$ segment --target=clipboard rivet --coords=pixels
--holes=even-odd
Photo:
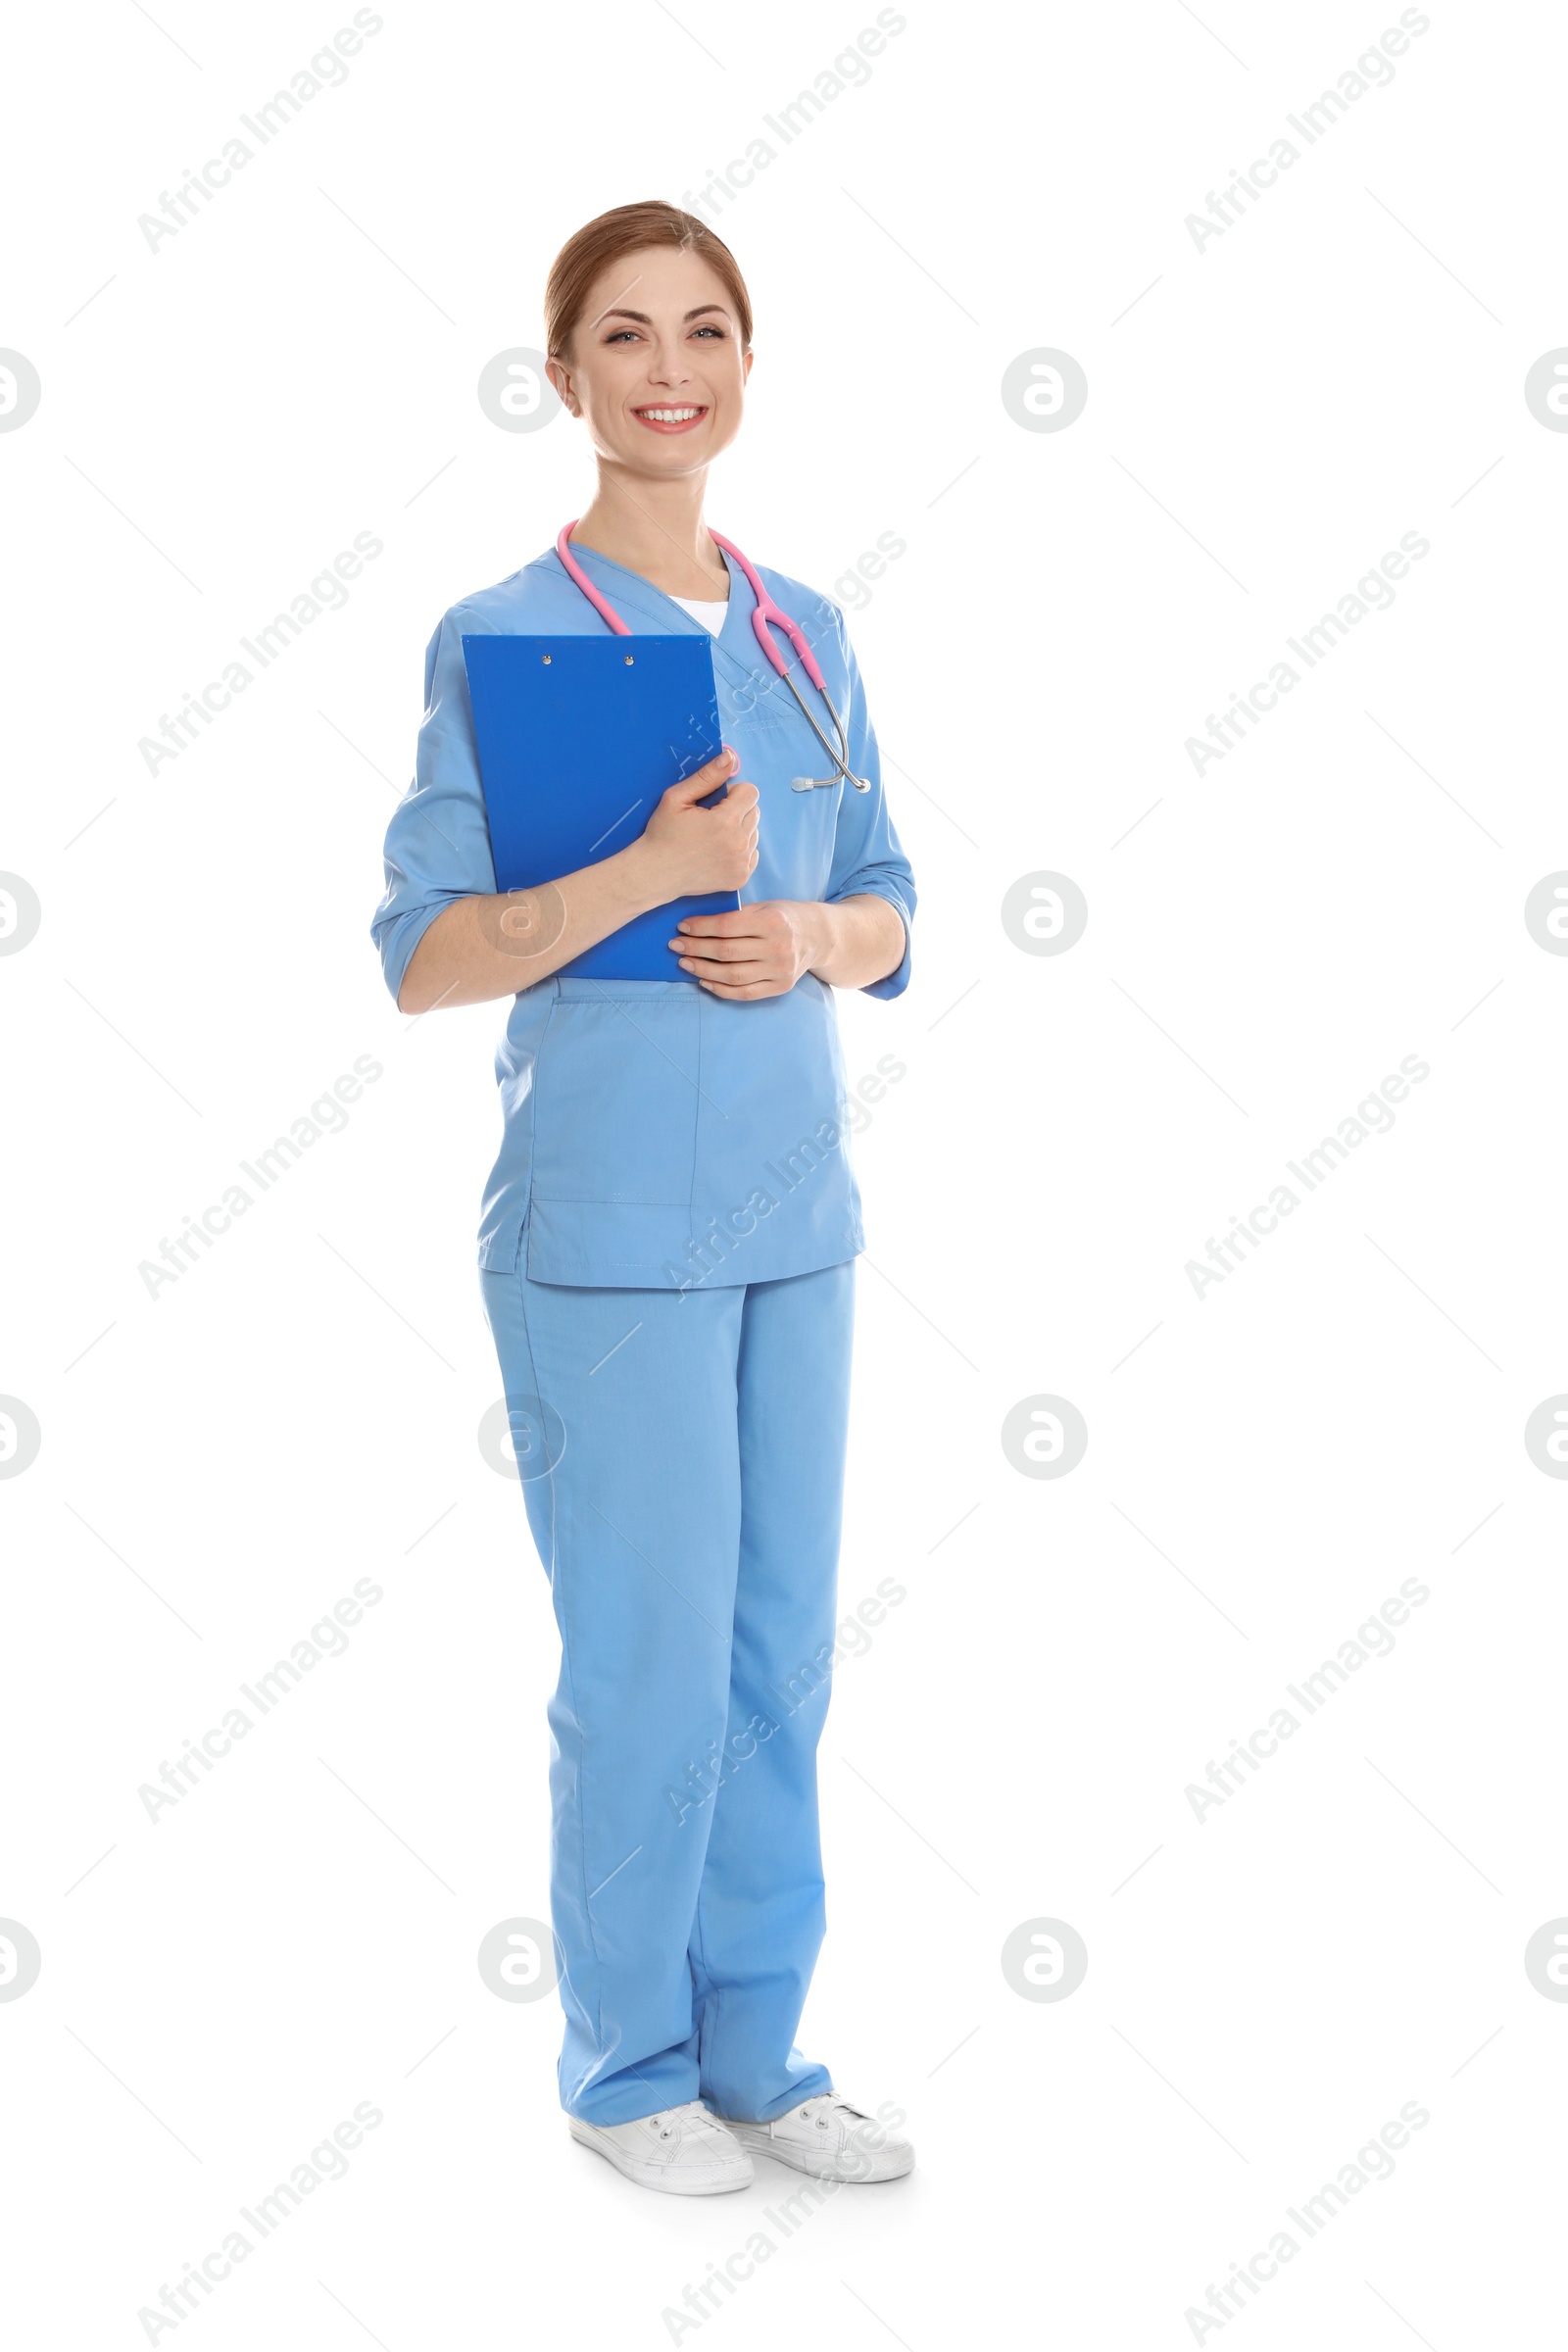
[[[552,657],[548,653],[542,656],[542,662],[545,665],[549,665],[552,661]]]
[[[624,658],[625,662],[625,665],[633,665],[634,658],[630,656]]]

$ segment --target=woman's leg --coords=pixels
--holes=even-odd
[[[565,2109],[598,2125],[627,2122],[698,2097],[701,2078],[689,1944],[713,1810],[708,1760],[722,1747],[731,1701],[731,1632],[742,1537],[736,1385],[746,1296],[741,1288],[685,1294],[574,1288],[534,1283],[520,1272],[483,1276],[534,1539],[550,1578],[562,1643],[561,1677],[552,1704],[552,1915],[563,1957],[562,2000],[567,2020],[559,2080]]]
[[[850,1377],[855,1277],[854,1261],[805,1276],[748,1287],[737,1366],[742,1517],[724,1777],[707,1810],[712,1815],[692,1940],[703,2094],[720,2116],[766,2121],[832,2085],[827,2068],[808,2062],[793,2043],[825,1926],[814,1767],[830,1688]]]

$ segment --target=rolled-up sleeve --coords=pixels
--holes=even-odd
[[[417,740],[416,775],[389,823],[384,849],[385,890],[370,926],[388,988],[395,1002],[419,939],[444,906],[464,897],[493,894],[496,888],[462,642],[464,631],[485,634],[483,623],[458,606],[445,615],[426,649],[425,707]]]
[[[901,995],[908,985],[911,965],[912,921],[917,902],[913,873],[889,815],[881,778],[879,753],[862,681],[842,616],[835,606],[839,645],[848,680],[848,702],[844,714],[849,743],[849,766],[870,785],[864,794],[846,784],[840,796],[832,869],[824,900],[831,904],[861,893],[884,897],[898,911],[904,924],[905,950],[898,969],[864,987],[863,993],[886,1000]]]

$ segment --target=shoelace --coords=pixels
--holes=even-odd
[[[856,2110],[840,2093],[824,2093],[816,2100],[802,2102],[801,2113],[804,2120],[814,2121],[818,2128],[829,2129],[828,2116],[819,2113],[813,2117],[808,2114],[813,2105],[823,2106],[857,2123],[871,2120],[861,2111]]]
[[[662,2111],[648,2119],[651,2126],[657,2128],[661,2138],[666,2139],[673,2135],[665,2126],[684,2121],[686,2125],[711,2125],[712,2120],[700,2101],[693,2101],[671,2111]]]

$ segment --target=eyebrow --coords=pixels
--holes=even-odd
[[[595,327],[611,317],[618,317],[642,323],[653,324],[650,316],[629,308],[612,307],[600,315],[594,322]],[[709,303],[690,310],[684,315],[683,323],[689,322],[697,318],[713,313],[727,318],[728,314],[720,304]]]

